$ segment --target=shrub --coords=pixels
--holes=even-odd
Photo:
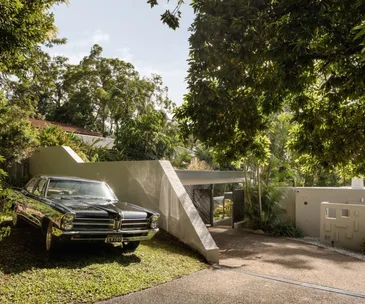
[[[230,217],[232,214],[232,204],[233,204],[231,200],[227,199],[225,200],[224,209],[224,215]],[[223,213],[223,205],[219,205],[215,208],[214,213],[214,219],[222,219]]]
[[[262,192],[262,217],[260,220],[259,211],[259,207],[257,189],[252,189],[250,192],[251,206],[246,203],[245,206],[245,216],[250,219],[253,229],[260,229],[274,236],[297,237],[303,236],[303,232],[298,228],[297,228],[293,222],[289,220],[285,221],[280,221],[280,216],[287,211],[280,206],[280,202],[283,198],[285,194],[282,190],[272,186],[264,188]]]
[[[275,236],[279,237],[280,236],[297,238],[298,237],[303,237],[303,233],[301,229],[295,226],[295,225],[292,221],[288,220],[283,222],[280,221],[272,225],[269,230],[272,235]]]
[[[7,194],[5,190],[3,190],[3,180],[7,174],[6,173],[5,171],[0,168],[0,241],[5,237],[9,235],[10,235],[10,227],[1,227],[1,225],[3,221],[3,216],[7,214],[9,210],[8,206],[6,203],[6,196]],[[0,154],[0,163],[4,161],[4,159]]]
[[[89,161],[87,157],[84,152],[86,148],[83,143],[83,141],[74,134],[65,132],[64,130],[57,126],[50,126],[41,130],[38,135],[39,142],[40,146],[44,147],[55,146],[68,146],[76,152],[83,160],[87,162]]]
[[[265,187],[262,191],[262,217],[260,220],[257,188],[254,188],[249,192],[251,204],[250,206],[246,201],[244,212],[245,216],[250,219],[252,225],[254,229],[269,230],[270,227],[279,221],[279,216],[287,211],[280,206],[280,202],[285,194],[282,190],[271,186],[269,187]]]

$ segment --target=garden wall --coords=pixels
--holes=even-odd
[[[330,245],[335,245],[333,246],[359,251],[363,249],[363,245],[365,233],[365,205],[361,204],[338,204],[323,202],[321,205],[321,215],[320,236],[321,242]]]
[[[38,148],[30,159],[30,172],[32,176],[39,174],[47,174],[73,176],[106,181],[113,189],[119,199],[160,212],[161,216],[159,226],[202,254],[209,262],[219,262],[219,250],[180,181],[169,161],[140,161],[85,163],[71,148],[58,146],[60,147]]]
[[[282,220],[286,220],[290,219],[291,221],[295,222],[295,205],[296,189],[293,187],[284,187],[280,189],[283,190],[284,194],[283,198],[280,202],[280,205],[286,212],[280,216]]]
[[[303,231],[305,235],[315,237],[320,237],[321,225],[321,202],[338,203],[346,203],[350,204],[355,203],[359,204],[363,198],[365,201],[365,189],[355,189],[348,187],[338,188],[340,187],[320,187],[305,187],[307,188],[296,187],[295,212],[296,223]]]

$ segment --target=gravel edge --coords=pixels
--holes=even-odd
[[[309,244],[328,249],[328,250],[342,254],[355,258],[360,260],[365,261],[365,255],[357,252],[352,251],[347,249],[336,247],[332,247],[324,244],[320,242],[320,239],[315,237],[306,237],[302,238],[287,238],[287,239]]]

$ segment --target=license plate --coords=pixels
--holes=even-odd
[[[108,243],[121,243],[123,241],[123,237],[122,236],[114,235],[109,235],[111,236],[107,236],[105,242]]]

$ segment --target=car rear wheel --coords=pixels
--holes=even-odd
[[[128,242],[123,242],[123,251],[128,252],[134,252],[136,250],[140,243],[139,241],[132,241]]]

